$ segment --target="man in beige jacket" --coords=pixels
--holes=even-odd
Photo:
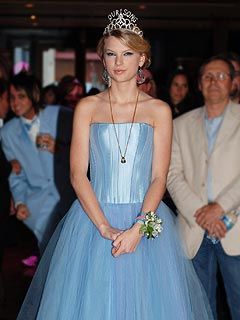
[[[201,66],[199,78],[199,86],[205,100],[205,104],[202,108],[196,109],[174,120],[174,127],[172,155],[168,178],[168,189],[178,210],[178,223],[179,229],[187,255],[193,262],[196,271],[206,290],[215,317],[217,320],[216,309],[217,265],[219,265],[223,278],[229,306],[233,320],[240,320],[240,216],[232,228],[228,231],[221,218],[234,209],[236,216],[240,208],[240,105],[233,103],[230,99],[234,75],[234,69],[229,61],[219,57],[212,57]]]

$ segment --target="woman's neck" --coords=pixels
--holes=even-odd
[[[137,94],[139,90],[136,84],[136,82],[132,84],[131,84],[128,82],[119,84],[111,84],[113,85],[109,88],[107,89],[110,91],[111,97],[113,102],[117,103],[124,104],[135,101],[136,99]]]

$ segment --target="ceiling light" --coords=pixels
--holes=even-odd
[[[146,9],[146,5],[144,4],[140,4],[138,8],[141,10],[145,10]]]
[[[34,3],[30,2],[27,2],[25,5],[26,8],[30,8],[29,9],[34,7]]]

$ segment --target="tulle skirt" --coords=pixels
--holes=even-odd
[[[163,230],[159,237],[152,240],[142,238],[136,252],[114,258],[111,253],[112,242],[102,238],[96,228],[86,215],[78,201],[76,200],[67,214],[59,224],[41,260],[17,319],[22,320],[125,320],[198,320],[213,319],[205,292],[198,279],[191,262],[184,255],[175,226],[175,217],[167,206],[162,202],[157,211],[163,222]],[[133,203],[129,204],[101,204],[102,209],[112,226],[122,229],[131,227],[141,207],[141,203]]]

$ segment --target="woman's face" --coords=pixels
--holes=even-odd
[[[145,60],[145,56],[131,49],[127,46],[123,44],[120,40],[113,36],[109,36],[105,41],[104,52],[104,65],[106,68],[110,77],[111,77],[113,81],[120,82],[124,82],[128,81],[132,79],[136,79],[136,75],[138,70],[138,67],[143,65]]]
[[[170,88],[170,93],[169,91],[171,102],[176,105],[180,103],[180,102],[184,100],[189,91],[188,82],[186,76],[182,75],[176,75],[173,79]]]
[[[57,104],[56,103],[56,96],[53,90],[51,89],[50,89],[46,91],[44,95],[43,100],[44,104],[49,105]]]

